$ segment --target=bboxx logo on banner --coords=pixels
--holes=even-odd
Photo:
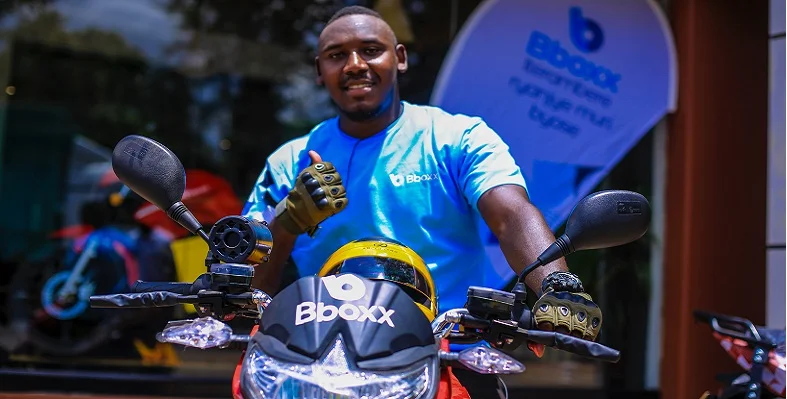
[[[668,113],[676,110],[677,62],[669,21],[657,0],[598,1],[592,0],[483,0],[469,17],[453,41],[438,75],[430,103],[451,113],[478,116],[498,133],[521,169],[533,202],[542,212],[550,228],[556,231],[564,224],[577,202],[592,192],[629,151]],[[478,228],[493,267],[485,267],[481,278],[500,290],[515,275],[507,263],[495,235],[482,222]]]
[[[573,55],[563,48],[558,40],[552,39],[549,35],[537,30],[533,30],[529,39],[526,50],[527,54],[536,59],[547,62],[552,66],[558,69],[565,69],[575,77],[591,82],[596,86],[614,93],[618,92],[618,83],[621,79],[621,75],[602,65],[597,65],[593,62],[586,59],[580,55]],[[583,16],[582,11],[579,7],[572,7],[569,12],[569,33],[574,46],[582,52],[588,53],[598,51],[604,42],[603,31],[598,23]]]
[[[603,32],[599,24],[593,20],[583,17],[581,8],[577,7],[572,7],[569,12],[569,29],[571,41],[577,49],[585,53],[589,53],[597,51],[602,45],[604,40]]]

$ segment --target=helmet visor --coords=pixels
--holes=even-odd
[[[362,277],[377,280],[384,280],[394,282],[404,289],[413,300],[424,305],[428,308],[432,306],[432,293],[423,275],[417,271],[415,267],[409,264],[396,259],[382,257],[368,256],[366,257],[358,257],[347,259],[332,268],[328,274],[349,273],[357,274]]]

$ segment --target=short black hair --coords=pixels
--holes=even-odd
[[[326,27],[338,19],[345,16],[354,15],[367,15],[375,17],[383,20],[382,16],[378,12],[363,6],[353,5],[351,6],[346,6],[338,10],[328,21],[325,25]]]

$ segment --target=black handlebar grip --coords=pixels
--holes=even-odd
[[[586,357],[614,363],[618,362],[620,358],[620,352],[616,350],[595,342],[565,334],[549,331],[529,330],[527,339],[531,341]]]
[[[124,294],[98,295],[90,297],[90,304],[91,308],[140,308],[163,307],[170,307],[178,305],[181,295],[175,293],[162,291],[151,292]]]
[[[185,295],[191,294],[192,287],[192,283],[168,282],[149,282],[137,280],[131,288],[131,292],[135,293],[154,292],[165,291],[178,294]]]

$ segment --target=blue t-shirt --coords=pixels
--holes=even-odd
[[[486,191],[496,186],[510,184],[526,187],[522,174],[501,138],[481,118],[450,114],[436,107],[420,106],[402,102],[404,110],[401,116],[382,132],[362,140],[347,135],[340,130],[337,117],[327,120],[314,127],[310,133],[285,143],[270,156],[243,211],[243,215],[270,221],[273,207],[293,188],[296,176],[310,164],[309,150],[316,150],[324,161],[332,163],[341,176],[347,193],[348,205],[343,211],[325,220],[312,238],[304,234],[297,238],[292,256],[301,276],[318,273],[325,260],[337,249],[350,241],[371,236],[383,236],[397,240],[410,247],[424,259],[431,271],[436,285],[440,311],[464,306],[468,285],[482,285],[483,268],[491,267],[478,231],[479,216],[476,202]]]

